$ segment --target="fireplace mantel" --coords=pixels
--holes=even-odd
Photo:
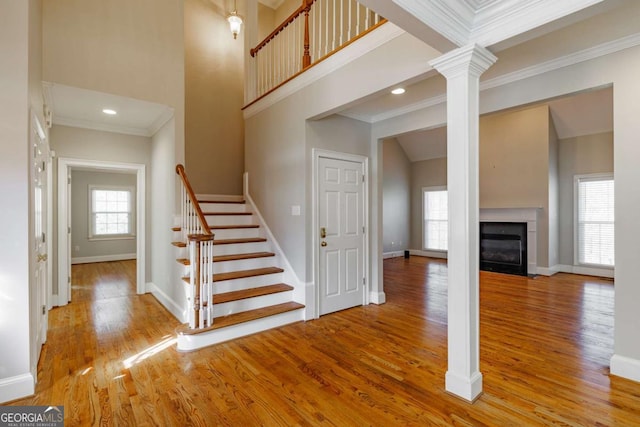
[[[479,220],[483,222],[527,222],[527,269],[528,275],[533,275],[537,274],[537,228],[538,214],[543,208],[531,207],[526,207],[522,208],[483,208],[479,209]]]

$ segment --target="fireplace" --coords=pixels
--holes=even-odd
[[[480,222],[480,269],[490,271],[527,276],[528,272],[527,249],[527,222]]]

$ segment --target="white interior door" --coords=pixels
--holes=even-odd
[[[363,174],[364,166],[362,162],[342,160],[320,157],[318,161],[318,191],[319,255],[319,314],[321,315],[364,304],[364,191]]]
[[[49,260],[47,248],[47,240],[50,236],[48,225],[47,205],[48,201],[48,169],[50,165],[50,152],[46,135],[36,117],[33,115],[31,136],[32,154],[32,192],[33,238],[33,262],[32,305],[32,318],[35,324],[34,346],[36,353],[35,361],[38,359],[42,345],[46,341],[48,321],[47,297],[48,293],[48,264]]]

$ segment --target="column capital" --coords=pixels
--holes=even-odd
[[[473,43],[448,52],[441,56],[430,61],[429,64],[440,73],[447,78],[454,77],[461,74],[471,74],[478,77],[498,60],[488,49]]]

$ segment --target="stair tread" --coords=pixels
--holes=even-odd
[[[256,237],[257,238],[244,238],[230,239],[226,239],[214,240],[214,245],[234,244],[243,243],[258,243],[265,242],[268,240],[264,238],[260,238]]]
[[[172,227],[172,231],[177,231],[175,232],[180,231],[181,231],[181,227],[177,227],[179,226],[175,227]]]
[[[244,200],[198,200],[198,203],[203,204],[203,203],[208,204],[246,204],[246,201]]]
[[[251,259],[276,256],[271,252],[254,252],[252,253],[247,253],[226,255],[214,256],[214,263],[219,262],[240,260],[244,260]],[[185,258],[177,259],[178,262],[186,266],[190,265],[190,260]]]
[[[300,309],[305,307],[304,305],[294,302],[286,302],[288,303],[279,304],[262,308],[232,314],[225,316],[214,318],[213,325],[209,327],[200,329],[189,329],[187,324],[177,329],[178,334],[189,335],[193,335],[227,327],[259,319]]]
[[[183,248],[187,246],[188,245],[184,242],[172,242],[172,245],[178,247]]]
[[[277,267],[265,267],[263,268],[254,269],[246,270],[241,270],[230,272],[222,273],[218,273],[213,275],[213,282],[217,282],[229,280],[245,278],[258,276],[272,274],[281,273],[285,270]],[[183,280],[188,283],[190,282],[190,277],[183,277]]]
[[[208,227],[212,230],[217,230],[236,229],[244,229],[255,228],[259,228],[259,224],[252,224],[242,225],[238,224],[239,225],[211,225]]]
[[[251,298],[261,296],[294,290],[292,286],[282,283],[280,283],[271,285],[223,293],[213,295],[213,304],[219,304]]]
[[[251,212],[203,212],[204,216],[246,216],[254,214]]]

